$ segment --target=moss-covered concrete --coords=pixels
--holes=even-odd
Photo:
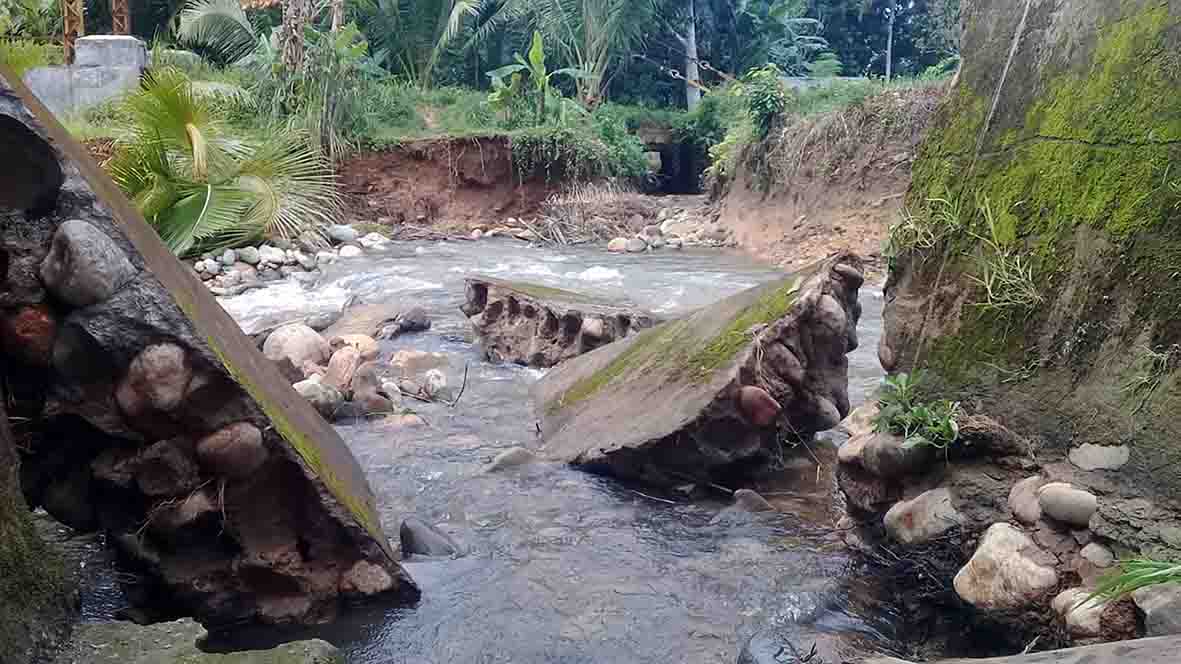
[[[79,627],[71,647],[56,660],[54,664],[342,664],[344,659],[336,648],[321,640],[302,641],[284,644],[271,649],[223,653],[206,653],[199,649],[198,642],[204,638],[205,630],[191,619],[146,626],[139,626],[128,622],[92,624]]]
[[[1146,354],[1167,352],[1181,337],[1181,197],[1181,116],[1181,0],[1118,0],[1103,2],[1033,0],[1021,31],[1025,0],[997,0],[972,4],[965,13],[964,68],[927,139],[915,168],[909,204],[921,214],[933,197],[966,201],[970,210],[987,202],[996,219],[994,238],[1031,262],[1042,304],[1002,314],[979,305],[982,244],[976,237],[990,235],[983,214],[972,214],[965,231],[928,255],[908,254],[896,261],[890,279],[883,357],[896,371],[922,365],[940,379],[939,390],[980,404],[1029,433],[1041,434],[1052,450],[1084,442],[1131,444],[1134,456],[1127,472],[1168,500],[1181,494],[1181,438],[1174,414],[1181,406],[1176,365],[1169,364],[1152,391],[1134,398],[1130,386]]]
[[[61,555],[40,538],[21,493],[18,476],[18,462],[3,403],[5,394],[0,390],[0,659],[7,664],[23,664],[40,661],[54,650],[68,634],[77,609],[75,577],[69,573]]]
[[[546,409],[551,412],[563,407],[575,405],[591,397],[617,380],[658,370],[674,381],[686,377],[694,383],[712,379],[715,373],[737,357],[740,351],[750,346],[752,328],[779,320],[789,312],[803,281],[810,273],[805,274],[761,288],[753,301],[742,308],[719,330],[711,330],[707,338],[701,338],[692,318],[676,320],[644,332],[622,352],[604,367],[572,385],[559,399],[547,404]]]

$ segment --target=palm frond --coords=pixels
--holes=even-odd
[[[305,232],[331,222],[340,210],[341,202],[337,189],[337,182],[322,154],[298,139],[275,141],[259,149],[255,155],[240,166],[236,182],[238,187],[252,194],[253,204],[243,217],[242,232],[280,236],[292,239]]]
[[[227,63],[237,62],[252,52],[257,44],[257,36],[253,27],[240,5],[239,0],[191,0],[180,15],[180,23],[177,35],[182,41],[208,50]]]

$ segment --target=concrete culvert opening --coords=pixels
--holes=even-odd
[[[34,217],[44,216],[55,208],[58,195],[64,179],[60,164],[52,147],[42,138],[12,117],[0,115],[0,154],[5,155],[7,166],[0,170],[0,210],[22,212]]]

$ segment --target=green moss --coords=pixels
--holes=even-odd
[[[772,323],[788,314],[803,283],[803,276],[768,286],[754,302],[744,308],[718,333],[704,340],[695,334],[693,317],[681,319],[643,331],[631,344],[605,367],[575,383],[555,402],[546,406],[549,412],[584,401],[617,380],[658,370],[667,375],[669,381],[684,380],[699,382],[707,380],[736,357],[752,341],[747,333],[753,327]]]
[[[723,365],[733,359],[737,353],[750,343],[749,330],[755,326],[769,324],[785,316],[795,301],[802,284],[801,279],[794,279],[773,289],[748,307],[702,349],[692,355],[685,366],[696,379],[706,378]]]
[[[63,623],[69,619],[71,585],[63,559],[40,539],[32,521],[32,516],[20,496],[16,486],[0,487],[0,647],[19,661],[27,649],[46,635],[53,635],[62,625],[54,625],[55,619]],[[5,468],[0,471],[11,476],[0,481],[16,483],[15,472]]]

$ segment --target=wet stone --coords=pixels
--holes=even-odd
[[[74,219],[61,223],[54,236],[50,251],[41,264],[40,275],[49,290],[60,300],[76,307],[87,307],[107,299],[135,277],[136,270],[125,254],[110,237],[86,221]]]

